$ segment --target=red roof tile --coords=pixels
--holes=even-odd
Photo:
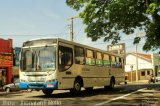
[[[144,59],[151,60],[151,55],[149,54],[135,53],[133,52],[128,54],[133,54],[138,56],[139,57],[146,58]]]

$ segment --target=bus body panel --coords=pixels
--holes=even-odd
[[[94,54],[98,52],[104,55],[105,52],[105,54],[112,55],[116,57],[118,55],[114,55],[110,53],[84,45],[68,41],[61,39],[57,38],[59,39],[53,39],[53,45],[52,45],[52,41],[50,38],[49,41],[49,45],[47,42],[48,39],[39,39],[38,44],[36,39],[29,42],[24,43],[23,48],[27,48],[40,47],[45,47],[56,45],[56,55],[55,53],[56,58],[55,63],[56,67],[54,71],[44,72],[23,72],[20,67],[20,83],[19,87],[25,89],[29,88],[36,89],[72,89],[74,84],[74,82],[77,77],[81,77],[83,81],[83,87],[85,88],[97,86],[109,86],[110,84],[111,77],[115,77],[115,83],[118,84],[122,82],[124,82],[124,69],[122,64],[122,67],[115,67],[102,65],[105,64],[103,62],[101,66],[96,64],[96,62],[94,65],[90,65],[86,63],[87,56],[86,50],[92,50]],[[76,64],[75,57],[75,51],[76,47],[74,46],[77,46],[83,48],[85,52],[85,60],[84,64]],[[67,51],[65,55],[67,55],[71,57],[71,63],[62,70],[60,67],[61,62],[61,55],[65,50]],[[42,41],[44,40],[43,44],[41,44],[41,40]],[[104,56],[102,56],[102,62],[104,57]],[[66,54],[70,52],[70,55]],[[93,58],[97,58],[96,56]],[[23,56],[20,57],[23,58]]]

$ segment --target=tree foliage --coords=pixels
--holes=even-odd
[[[83,20],[83,23],[86,24],[85,32],[86,32],[88,37],[91,37],[93,41],[95,41],[100,38],[104,38],[104,41],[108,41],[111,40],[113,44],[117,43],[121,38],[119,34],[121,32],[122,32],[128,35],[134,33],[135,29],[144,30],[146,31],[146,42],[144,45],[143,49],[147,51],[155,49],[159,47],[160,45],[160,0],[66,0],[67,5],[74,9],[78,11],[79,10],[81,11],[79,15]],[[135,43],[139,42],[140,38],[135,38],[134,44]]]

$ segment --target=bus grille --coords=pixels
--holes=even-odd
[[[45,87],[45,85],[44,84],[40,84],[34,83],[33,84],[29,84],[28,86],[34,88],[38,88],[36,87],[41,88]]]

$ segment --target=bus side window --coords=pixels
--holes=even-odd
[[[118,61],[118,68],[122,68],[122,59],[119,57],[117,61]]]
[[[75,59],[75,64],[80,64],[84,65],[85,63],[85,56],[84,49],[81,47],[76,46],[74,47]]]
[[[122,68],[122,61],[120,57],[115,57],[115,65],[113,65],[117,68]]]
[[[64,71],[68,69],[72,66],[73,62],[73,53],[71,48],[67,47],[59,46],[59,71]]]
[[[116,62],[116,57],[115,56],[111,56],[111,67],[115,68],[117,63]]]
[[[102,58],[102,53],[100,52],[96,52],[96,65],[100,65],[101,67],[103,65]]]
[[[95,57],[94,59],[95,55],[94,57],[94,51],[92,50],[86,49],[86,64],[89,65],[95,65]]]
[[[103,62],[104,66],[110,67],[111,65],[110,56],[108,54],[104,54],[103,57]]]

